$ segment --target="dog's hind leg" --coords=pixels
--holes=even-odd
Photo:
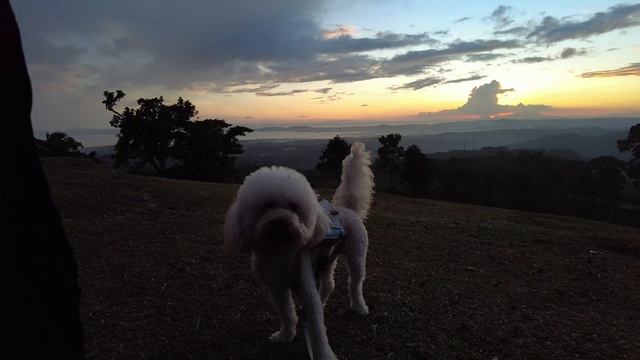
[[[349,288],[350,306],[352,311],[359,315],[365,315],[369,313],[369,309],[365,302],[363,295],[363,284],[366,273],[365,266],[366,268],[366,247],[364,251],[346,251],[345,256],[347,260],[349,271]]]
[[[296,314],[295,305],[292,298],[291,290],[286,288],[272,288],[271,290],[273,295],[274,301],[281,320],[280,330],[270,336],[270,341],[283,343],[284,342],[290,342],[295,338],[296,332],[296,327],[298,319]]]
[[[319,274],[319,291],[322,304],[326,305],[328,298],[335,289],[334,272],[337,262],[337,256],[332,255],[328,262],[326,269]]]

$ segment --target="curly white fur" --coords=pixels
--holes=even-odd
[[[247,176],[227,214],[224,227],[225,248],[233,253],[252,253],[252,270],[271,290],[281,321],[280,330],[271,336],[271,340],[277,342],[289,342],[295,338],[297,319],[292,293],[299,295],[303,301],[305,312],[309,319],[314,359],[330,359],[335,358],[327,339],[322,308],[334,288],[333,274],[338,256],[345,255],[349,268],[349,292],[351,309],[358,314],[365,315],[369,310],[362,295],[368,239],[363,222],[369,212],[373,191],[373,175],[370,169],[370,156],[363,144],[356,142],[351,146],[351,153],[343,162],[343,171],[340,184],[334,196],[334,202],[342,216],[347,235],[338,245],[329,261],[328,268],[319,275],[319,292],[317,291],[309,267],[314,248],[326,236],[330,223],[330,219],[318,202],[313,190],[304,176],[294,170],[282,167],[264,167]]]

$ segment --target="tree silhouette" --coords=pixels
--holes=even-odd
[[[249,128],[241,126],[233,126],[222,120],[205,119],[207,120],[191,122],[186,126],[184,134],[180,134],[174,147],[174,157],[182,163],[174,169],[175,174],[181,177],[198,180],[215,181],[224,180],[231,175],[235,159],[234,155],[243,153],[242,147],[237,138],[253,131]]]
[[[120,129],[115,149],[115,168],[128,164],[129,160],[136,159],[136,166],[141,167],[148,163],[160,175],[165,175],[167,161],[172,155],[174,146],[177,139],[183,136],[190,121],[197,113],[194,105],[190,102],[179,98],[175,104],[165,106],[163,97],[158,97],[146,99],[140,98],[137,102],[140,108],[134,109],[127,107],[120,113],[114,109],[117,103],[126,96],[120,89],[115,92],[104,91],[105,98],[102,102],[107,110],[114,114],[110,122],[111,126]]]
[[[629,161],[628,165],[627,174],[632,178],[636,179],[635,184],[636,186],[640,186],[640,124],[636,124],[630,128],[628,136],[626,139],[618,140],[617,145],[620,152],[631,151],[632,157]]]
[[[405,161],[402,173],[402,180],[408,183],[410,192],[415,195],[426,195],[429,191],[429,185],[431,181],[432,165],[431,161],[426,156],[417,145],[411,145],[405,150],[404,157]]]
[[[608,156],[602,156],[589,161],[596,175],[594,181],[594,187],[593,192],[595,196],[611,199],[615,199],[619,198],[621,190],[625,182],[624,171],[626,166],[625,162],[616,158]]]
[[[389,174],[389,189],[393,189],[393,179],[394,175],[398,170],[400,166],[400,163],[404,156],[404,147],[399,146],[402,136],[396,133],[380,136],[378,140],[381,145],[377,151],[379,164],[381,168],[386,170]]]
[[[316,165],[315,168],[325,176],[329,178],[333,183],[338,183],[341,172],[343,159],[350,153],[350,145],[337,134],[333,139],[329,140],[319,159],[319,161]]]
[[[78,150],[84,146],[82,144],[66,134],[61,132],[54,132],[50,134],[47,132],[45,140],[35,139],[37,149],[40,156],[80,156],[83,154]]]
[[[146,164],[151,165],[160,176],[169,175],[191,179],[212,181],[226,180],[232,173],[236,154],[242,154],[242,146],[236,138],[254,130],[241,126],[233,126],[222,120],[207,119],[202,121],[194,121],[193,119],[197,112],[193,104],[180,98],[173,105],[165,105],[163,97],[140,99],[136,102],[140,107],[134,110],[126,106],[122,112],[115,110],[116,104],[126,96],[120,89],[115,92],[105,91],[103,103],[106,109],[114,114],[110,124],[120,130],[116,147],[116,167],[128,164],[129,160],[136,160],[135,166],[142,167]]]

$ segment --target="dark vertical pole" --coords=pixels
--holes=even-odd
[[[52,201],[48,185],[35,150],[30,116],[32,101],[31,85],[24,58],[18,27],[8,0],[0,0],[0,115],[0,149],[2,153],[2,164],[0,168],[0,227],[0,264],[3,280],[0,285],[4,313],[0,317],[0,327],[4,328],[3,344],[0,348],[0,359],[83,359],[83,337],[79,313],[79,292],[76,263],[64,233],[59,215]]]

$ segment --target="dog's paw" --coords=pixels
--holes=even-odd
[[[288,343],[292,341],[295,337],[296,333],[295,332],[287,331],[280,330],[280,331],[274,333],[270,336],[269,340],[274,343]]]
[[[364,304],[355,304],[351,306],[351,310],[357,315],[361,316],[368,315],[369,313],[369,309],[367,305],[363,303]]]

